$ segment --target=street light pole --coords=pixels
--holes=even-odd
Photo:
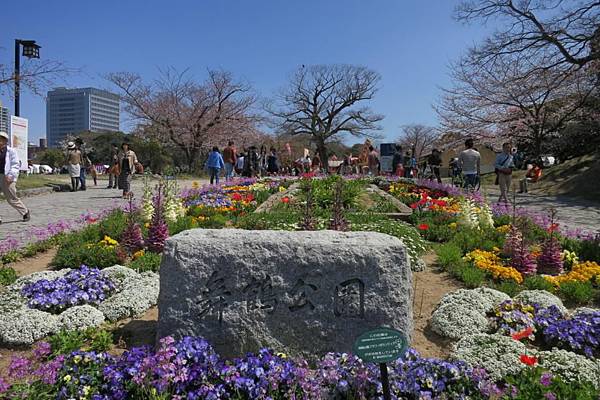
[[[15,83],[14,106],[14,115],[18,117],[20,114],[20,48],[21,42],[19,39],[15,39]]]
[[[36,44],[36,42],[32,40],[25,40],[15,39],[15,74],[14,78],[15,82],[15,96],[14,115],[18,117],[20,114],[20,54],[21,44],[23,47],[23,55],[29,58],[39,58],[39,50],[40,46]]]

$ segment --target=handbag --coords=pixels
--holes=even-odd
[[[120,175],[120,167],[118,163],[109,168],[108,173],[116,176],[119,175]]]
[[[138,174],[143,174],[144,172],[144,168],[142,164],[138,162],[137,161],[134,165],[135,169],[135,173]]]

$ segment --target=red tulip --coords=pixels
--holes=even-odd
[[[424,223],[419,225],[418,224],[418,229],[424,231],[429,229],[429,225]]]
[[[529,366],[534,366],[537,362],[537,358],[534,356],[521,355],[520,357],[520,361],[524,364],[528,365]]]
[[[510,336],[515,340],[519,341],[523,339],[527,338],[533,333],[533,329],[532,327],[528,327],[523,330],[515,333]]]
[[[281,200],[282,202],[286,204],[289,203],[290,200],[289,197],[285,196],[287,197],[283,197]]]

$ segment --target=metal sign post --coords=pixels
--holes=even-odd
[[[403,333],[391,328],[379,328],[362,334],[355,342],[353,348],[354,353],[364,361],[369,362],[379,363],[384,400],[391,400],[389,378],[386,363],[397,359],[403,355],[406,350],[408,343]]]

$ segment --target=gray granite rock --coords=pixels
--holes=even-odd
[[[160,280],[158,338],[171,335],[177,338],[187,335],[204,336],[223,356],[237,356],[266,347],[293,355],[318,356],[330,351],[350,352],[355,339],[365,331],[381,326],[393,327],[405,333],[409,339],[412,332],[412,275],[404,245],[396,238],[381,233],[321,231],[310,232],[221,230],[194,229],[180,233],[167,241],[161,267]]]

